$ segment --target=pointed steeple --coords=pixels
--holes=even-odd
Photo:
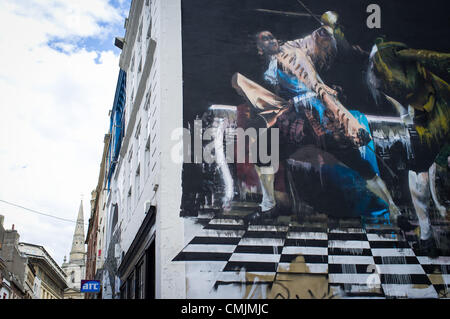
[[[84,224],[83,203],[82,199],[81,201],[78,214],[77,221],[73,238],[72,246],[69,259],[69,263],[80,262],[84,263],[85,253]]]

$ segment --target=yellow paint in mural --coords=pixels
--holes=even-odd
[[[422,142],[426,143],[430,145],[435,142],[439,139],[445,137],[449,133],[450,125],[450,111],[447,105],[436,104],[434,108],[435,108],[432,114],[430,114],[430,119],[426,126],[416,125],[416,130]]]
[[[450,96],[450,88],[449,84],[434,74],[431,73],[431,82],[435,92],[429,96],[427,101],[421,109],[425,110],[428,114],[429,119],[425,125],[416,125],[416,130],[422,142],[426,143],[429,145],[448,135],[450,130],[450,109],[448,105],[448,101]]]
[[[265,294],[268,299],[326,299],[337,298],[338,294],[333,289],[329,290],[328,274],[312,274],[307,264],[306,264],[303,256],[299,256],[294,260],[290,264],[287,270],[279,266],[276,277],[273,279],[273,283],[267,286]],[[247,273],[246,276],[247,282],[252,282],[256,283],[269,279],[263,276]],[[246,289],[246,293],[245,298],[251,298],[253,286],[248,286]]]

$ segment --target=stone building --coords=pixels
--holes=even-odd
[[[8,280],[9,276],[9,272],[6,267],[4,260],[0,257],[0,299],[9,299],[9,297],[11,293],[11,289],[10,284]]]
[[[85,243],[84,224],[83,201],[81,201],[76,224],[74,232],[72,244],[68,263],[65,256],[62,266],[63,271],[66,275],[66,279],[68,287],[64,294],[65,299],[84,299],[84,294],[80,292],[81,280],[85,280],[86,264],[86,254]]]
[[[17,299],[32,298],[32,294],[25,292],[25,274],[27,270],[27,258],[22,255],[18,247],[20,235],[13,225],[11,229],[5,229],[3,225],[4,220],[4,216],[0,215],[0,258],[3,265],[1,270],[2,282],[0,291],[2,292],[1,298],[10,299]]]
[[[97,186],[91,193],[91,213],[85,242],[87,246],[86,275],[85,280],[101,280],[103,276],[104,250],[104,238],[106,215],[105,217],[106,207],[106,195],[107,191],[106,187],[105,168],[107,160],[107,156],[111,141],[110,134],[106,134],[104,140],[104,146],[103,153],[100,165],[100,169]],[[98,293],[85,293],[85,299],[102,299],[102,290]]]
[[[14,228],[14,224],[11,230],[5,230],[3,223],[4,218],[0,214],[0,299],[63,299],[64,291],[67,287],[65,274],[46,250],[41,246],[27,243],[19,242],[19,233]]]
[[[32,294],[32,299],[63,299],[65,295],[65,291],[68,287],[67,285],[64,271],[60,268],[56,262],[45,249],[44,247],[37,245],[26,243],[19,243],[18,247],[21,253],[27,260],[24,275],[23,273],[24,288],[27,294]]]

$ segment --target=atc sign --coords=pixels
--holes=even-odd
[[[101,286],[99,281],[93,280],[82,280],[81,283],[81,287],[80,292],[85,293],[96,293],[100,292],[100,290]]]

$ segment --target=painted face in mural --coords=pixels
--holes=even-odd
[[[280,49],[278,41],[273,35],[270,31],[264,31],[257,34],[257,43],[258,53],[261,55],[273,55],[278,53]]]

